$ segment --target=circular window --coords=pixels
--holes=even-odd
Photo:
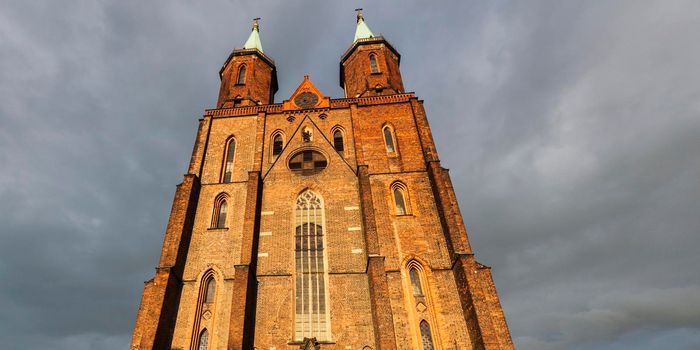
[[[303,175],[310,175],[319,172],[327,167],[327,161],[325,156],[320,152],[313,150],[303,150],[293,155],[290,159],[288,164],[291,171],[299,172]]]

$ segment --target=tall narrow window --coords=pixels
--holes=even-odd
[[[227,202],[226,200],[227,196],[224,192],[216,197],[214,204],[214,212],[212,216],[212,220],[211,227],[214,228],[226,228],[227,208]]]
[[[424,350],[433,350],[434,348],[432,337],[431,333],[430,326],[427,321],[423,320],[421,320],[419,328],[420,328],[421,338],[423,349]]]
[[[411,268],[410,272],[409,273],[413,291],[413,295],[416,296],[422,296],[423,294],[422,287],[421,285],[419,271],[415,268]]]
[[[233,167],[234,159],[236,144],[235,139],[231,138],[228,142],[226,149],[224,170],[223,183],[227,183],[231,182],[232,178]]]
[[[207,329],[204,329],[200,334],[198,342],[198,346],[197,349],[200,350],[207,350],[208,348],[208,333]]]
[[[402,183],[398,181],[391,185],[391,190],[393,195],[395,210],[395,215],[405,215],[410,213],[407,201],[407,190],[406,186]]]
[[[283,140],[282,135],[278,133],[273,138],[273,147],[272,152],[273,156],[277,156],[282,153],[283,147]]]
[[[216,282],[214,278],[212,277],[207,283],[205,295],[205,302],[206,304],[210,304],[214,302],[216,290]]]
[[[394,141],[393,133],[392,129],[388,126],[385,126],[383,130],[383,131],[387,152],[392,153],[396,152],[396,149]]]
[[[246,76],[246,67],[245,65],[241,65],[239,69],[237,81],[237,84],[241,85],[245,84]]]
[[[344,150],[344,144],[343,135],[341,130],[336,130],[333,134],[333,143],[335,150],[339,152],[343,152]]]
[[[295,340],[315,337],[319,340],[330,340],[330,318],[326,303],[327,293],[325,281],[327,277],[324,258],[323,204],[321,198],[313,192],[307,190],[297,198],[295,213],[295,270],[296,274],[295,285]]]
[[[371,73],[379,73],[379,70],[376,57],[373,53],[369,57],[370,63]]]

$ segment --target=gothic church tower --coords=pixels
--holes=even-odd
[[[220,70],[221,86],[216,108],[206,110],[200,122],[189,168],[175,195],[156,275],[145,284],[130,349],[268,349],[384,349],[514,349],[489,268],[475,261],[447,170],[441,167],[421,99],[405,90],[399,68],[400,54],[384,37],[374,35],[358,12],[355,38],[340,60],[340,83],[346,93],[344,99],[327,97],[305,76],[296,91],[280,104],[273,101],[277,86],[275,62],[263,52],[257,19],[243,49],[234,49]]]

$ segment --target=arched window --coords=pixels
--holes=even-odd
[[[246,76],[246,67],[245,65],[241,65],[238,72],[237,83],[237,84],[241,85],[245,84]]]
[[[323,228],[324,212],[322,199],[312,191],[306,190],[297,199],[295,211],[295,334],[295,340],[315,337],[319,340],[330,340],[330,318],[327,306],[327,292],[326,285],[327,273],[325,268],[324,249],[324,233]]]
[[[379,73],[379,69],[376,57],[376,55],[372,54],[371,53],[369,57],[370,63],[371,73]]]
[[[396,151],[393,132],[392,128],[386,125],[383,129],[383,133],[385,141],[387,152],[391,153],[395,153]]]
[[[216,282],[214,278],[212,278],[214,277],[210,278],[208,282],[207,282],[205,294],[205,301],[203,301],[207,304],[210,304],[214,302],[216,290]]]
[[[431,333],[430,326],[426,320],[422,320],[419,325],[421,336],[421,340],[423,348],[423,350],[433,350],[434,348],[432,337]]]
[[[415,296],[422,296],[423,294],[420,278],[420,274],[418,270],[415,268],[411,268],[409,273],[412,286],[413,294]]]
[[[335,150],[339,152],[343,152],[344,150],[344,145],[343,134],[341,130],[340,129],[336,129],[333,134],[333,143]]]
[[[278,155],[282,152],[284,144],[282,136],[279,132],[273,136],[273,142],[272,153],[273,157],[279,156]]]
[[[397,215],[405,215],[410,213],[407,201],[407,188],[403,183],[397,182],[391,186],[394,201],[395,213]]]
[[[227,183],[231,182],[233,169],[234,159],[236,144],[236,139],[230,138],[225,149],[225,159],[223,179],[222,183]]]
[[[211,227],[214,228],[226,228],[227,208],[227,198],[226,194],[222,193],[216,197],[214,205],[214,212],[212,216],[212,220]]]
[[[208,332],[206,328],[205,327],[200,334],[198,342],[197,350],[207,350],[208,348]]]

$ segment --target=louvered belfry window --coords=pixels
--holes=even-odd
[[[324,212],[322,199],[313,192],[307,190],[297,198],[295,213],[295,270],[296,274],[295,297],[295,340],[315,337],[319,340],[330,340],[329,316],[327,304],[327,292],[326,283],[327,277],[324,258],[325,249],[323,220]]]

